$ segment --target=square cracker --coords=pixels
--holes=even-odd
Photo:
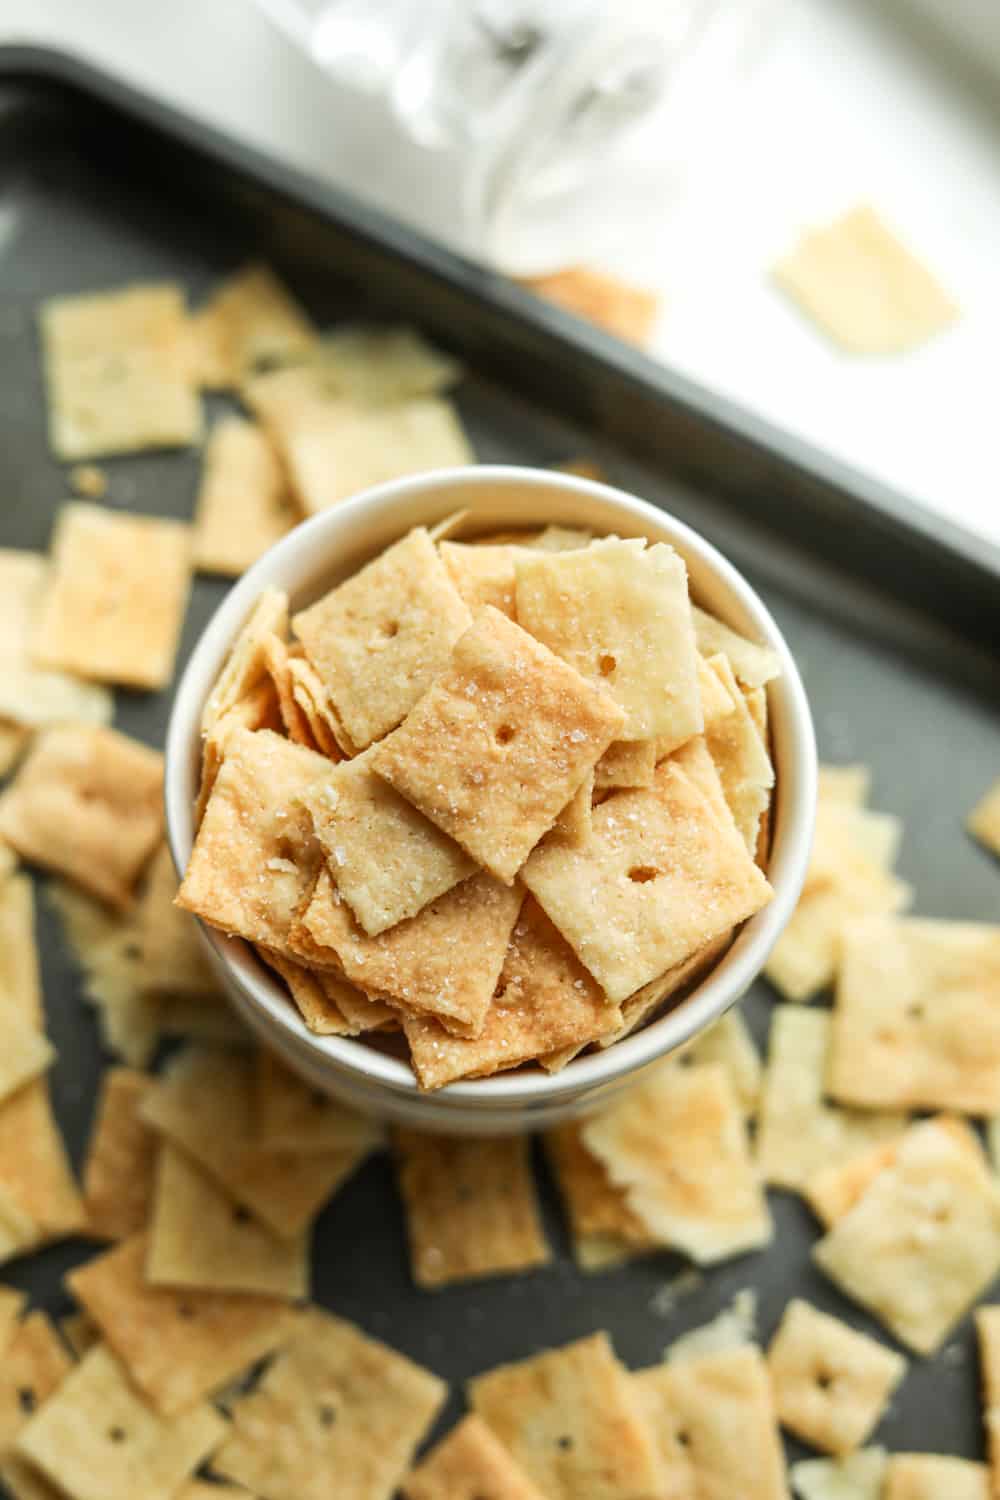
[[[1000,1488],[1000,1305],[993,1304],[976,1309],[975,1323],[979,1353],[982,1417],[994,1497]]]
[[[787,1500],[784,1461],[767,1370],[758,1348],[749,1345],[677,1359],[636,1372],[630,1379],[646,1419],[656,1436],[665,1484],[658,1494],[677,1500],[704,1495],[739,1496],[741,1500]]]
[[[52,541],[52,569],[42,603],[34,643],[34,659],[40,664],[108,682],[139,688],[160,689],[171,681],[190,584],[190,526],[173,520],[116,513],[88,503],[74,502],[61,507]]]
[[[762,817],[768,808],[775,777],[769,756],[727,659],[722,655],[712,658],[710,665],[733,703],[732,711],[715,721],[705,736],[705,744],[718,772],[723,794],[738,829],[749,851],[755,854]]]
[[[990,1500],[989,1472],[984,1464],[961,1458],[923,1453],[897,1453],[890,1455],[885,1468],[881,1500]]]
[[[861,203],[829,224],[805,233],[791,252],[771,269],[775,281],[831,340],[854,354],[887,354],[905,352],[922,344],[955,321],[959,310],[929,270],[900,242],[871,205]]]
[[[219,982],[210,965],[193,918],[174,904],[178,889],[178,881],[169,847],[164,841],[150,863],[145,888],[137,912],[138,938],[141,949],[141,986],[147,992],[172,996],[217,997],[220,993]]]
[[[487,869],[508,884],[620,730],[624,713],[609,697],[504,616],[487,605],[456,645],[450,662],[396,732],[377,747],[373,759],[374,768]]]
[[[469,1381],[468,1398],[475,1413],[483,1419],[532,1481],[552,1500],[644,1500],[661,1494],[661,1476],[655,1442],[628,1374],[615,1357],[607,1333],[600,1332],[517,1363],[500,1366]]]
[[[268,676],[268,662],[263,645],[273,635],[285,641],[289,630],[288,597],[284,592],[269,586],[261,593],[236,638],[203,709],[201,728],[203,736],[207,736],[225,715],[246,699]]]
[[[951,1109],[976,1115],[1000,1112],[1000,925],[913,919],[874,918],[848,927],[844,936],[831,1035],[828,1087],[835,1098],[868,1108]]]
[[[325,771],[329,763],[322,757],[267,730],[240,730],[227,742],[225,758],[210,795],[177,899],[179,906],[226,932],[287,954],[290,922],[310,886],[319,857],[308,815],[298,798]]]
[[[145,1268],[147,1280],[153,1285],[224,1292],[255,1293],[281,1298],[299,1298],[308,1294],[308,1243],[305,1231],[295,1238],[279,1238],[221,1190],[194,1162],[168,1143],[163,1146],[158,1165]]]
[[[206,444],[194,523],[193,560],[198,570],[230,577],[238,577],[291,528],[296,519],[286,479],[270,442],[255,424],[237,416],[229,416],[214,424]]]
[[[590,681],[603,687],[622,708],[626,716],[620,738],[631,741],[657,739],[672,749],[704,728],[685,562],[670,546],[610,537],[575,551],[552,553],[526,551],[516,559],[516,606],[518,623]]]
[[[391,1001],[405,1011],[435,1017],[446,1029],[472,1037],[481,1034],[504,959],[506,949],[524,894],[519,886],[507,887],[484,872],[473,875],[427,905],[414,917],[372,938],[360,930],[334,886],[327,870],[322,871],[301,922],[310,938],[340,963],[346,976],[369,993]]]
[[[143,1234],[126,1241],[67,1274],[66,1285],[96,1326],[135,1384],[156,1411],[168,1416],[186,1410],[281,1344],[289,1336],[291,1317],[285,1299],[187,1288],[175,1289],[150,1284],[145,1272],[150,1237]]]
[[[628,1205],[625,1191],[612,1181],[603,1162],[588,1149],[582,1137],[582,1126],[578,1121],[551,1128],[544,1136],[545,1150],[571,1230],[574,1255],[581,1270],[596,1269],[602,1250],[608,1264],[619,1264],[630,1257],[656,1248],[658,1242],[649,1229]]]
[[[0,1103],[24,1085],[46,1072],[55,1060],[55,1049],[44,1034],[27,1018],[6,1002],[5,997],[0,997]]]
[[[169,1419],[150,1409],[133,1389],[121,1364],[109,1350],[99,1345],[90,1351],[20,1434],[16,1451],[74,1500],[132,1500],[140,1492],[145,1500],[170,1500],[182,1482],[214,1451],[226,1432],[224,1420],[208,1405],[198,1405]]]
[[[329,1500],[386,1500],[401,1482],[418,1445],[444,1403],[448,1388],[435,1376],[340,1318],[314,1308],[303,1316],[294,1337],[250,1393],[234,1403],[232,1432],[213,1461],[217,1472],[272,1500]]]
[[[482,1420],[474,1414],[465,1417],[432,1449],[404,1480],[401,1490],[404,1500],[544,1500],[542,1493],[528,1478]]]
[[[850,1160],[862,1150],[894,1140],[904,1128],[905,1118],[901,1113],[858,1111],[826,1102],[825,1088],[831,1033],[830,1013],[790,1004],[776,1006],[772,1014],[769,1050],[758,1119],[757,1156],[762,1176],[769,1185],[800,1191],[815,1172]]]
[[[529,897],[517,915],[482,1030],[474,1040],[450,1035],[432,1017],[405,1017],[403,1022],[414,1069],[422,1088],[433,1089],[463,1077],[486,1076],[548,1055],[560,1048],[578,1048],[613,1033],[620,1025],[621,1011],[610,1002],[536,903]]]
[[[27,859],[64,874],[108,903],[122,909],[132,904],[135,882],[162,836],[162,755],[114,730],[85,726],[65,726],[41,733],[11,786],[0,799],[0,833]]]
[[[6,1199],[21,1219],[25,1216],[34,1225],[38,1239],[52,1239],[80,1232],[85,1224],[84,1207],[53,1112],[47,1079],[39,1078],[27,1084],[0,1104],[0,1202]]]
[[[477,1140],[446,1136],[433,1136],[398,1128],[394,1134],[398,1184],[405,1210],[412,1276],[417,1285],[431,1289],[455,1282],[530,1270],[546,1263],[550,1257],[542,1229],[530,1157],[530,1140],[523,1136]]]
[[[444,540],[439,545],[439,555],[458,592],[473,614],[488,604],[512,620],[516,620],[516,559],[528,549],[515,543],[473,544]]]
[[[331,875],[358,922],[369,936],[375,936],[411,917],[476,871],[469,857],[371,768],[372,751],[367,751],[335,768],[303,794],[302,800],[311,817],[314,832],[326,856]]]
[[[984,1163],[934,1120],[913,1125],[900,1145],[895,1162],[877,1176],[860,1199],[814,1247],[813,1258],[847,1295],[869,1309],[899,1340],[925,1356],[935,1351],[970,1304],[981,1295],[1000,1269],[1000,1189]]]
[[[140,1106],[153,1082],[150,1075],[120,1066],[103,1073],[99,1102],[86,1157],[83,1176],[88,1234],[111,1241],[131,1236],[146,1226],[152,1201],[159,1138],[141,1119]]]
[[[249,264],[225,279],[192,318],[191,328],[196,370],[201,385],[215,390],[234,387],[256,370],[302,358],[314,349],[318,336],[304,310],[270,268],[262,264]]]
[[[424,527],[418,527],[307,609],[294,615],[293,626],[325,685],[353,743],[361,750],[399,725],[449,661],[453,647],[472,619]]]
[[[752,915],[770,900],[772,889],[747,852],[735,829],[721,827],[709,803],[685,774],[668,760],[658,766],[653,788],[617,792],[593,810],[591,837],[582,849],[552,844],[534,851],[521,878],[613,1002],[623,1001],[716,937]]]
[[[657,1070],[619,1102],[583,1124],[583,1143],[601,1161],[613,1182],[624,1190],[627,1205],[660,1243],[683,1250],[700,1264],[709,1264],[768,1243],[774,1230],[750,1154],[744,1119],[727,1073],[718,1063],[680,1069],[670,1066]]]
[[[380,1122],[349,1108],[313,1087],[284,1064],[274,1052],[261,1048],[257,1057],[255,1104],[258,1143],[266,1148],[300,1151],[324,1151],[361,1146],[374,1149],[383,1143],[384,1131]]]
[[[857,1449],[871,1433],[907,1370],[906,1360],[882,1344],[797,1297],[788,1303],[768,1351],[767,1359],[778,1420],[799,1438],[825,1452],[841,1456]]]
[[[48,403],[49,442],[58,459],[71,460],[164,447],[187,446],[200,438],[201,408],[190,370],[187,316],[182,288],[172,284],[131,286],[114,292],[52,298],[41,305],[40,322]]]
[[[278,1235],[295,1239],[367,1152],[361,1146],[311,1153],[269,1150],[258,1145],[254,1137],[254,1063],[248,1054],[204,1046],[192,1046],[174,1055],[144,1102],[142,1113],[146,1122],[200,1164],[235,1201],[245,1206]]]
[[[967,818],[966,827],[984,846],[995,853],[1000,854],[1000,780],[997,780],[978,802]]]
[[[314,358],[324,380],[339,392],[363,404],[387,405],[416,396],[434,395],[454,385],[463,371],[456,360],[426,342],[418,330],[405,326],[372,326],[359,324],[338,327],[324,335]]]
[[[0,1455],[5,1455],[30,1417],[55,1391],[72,1367],[72,1362],[47,1315],[35,1309],[16,1325],[4,1349],[0,1371]]]
[[[608,273],[581,266],[523,279],[523,284],[537,295],[631,343],[641,346],[646,343],[658,315],[659,301],[654,292],[636,286]]]

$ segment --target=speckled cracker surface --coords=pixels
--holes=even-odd
[[[144,1276],[149,1237],[140,1234],[68,1274],[67,1285],[127,1370],[129,1377],[158,1412],[170,1416],[191,1407],[281,1343],[288,1333],[290,1316],[284,1299],[153,1286]]]
[[[365,932],[372,937],[409,918],[476,871],[471,858],[371,769],[371,751],[334,768],[302,797],[337,888]]]
[[[514,1364],[503,1365],[468,1382],[469,1402],[549,1500],[635,1500],[655,1500],[660,1495],[661,1471],[654,1439],[629,1376],[614,1355],[607,1334],[598,1333]]]
[[[474,1414],[464,1418],[431,1450],[405,1479],[402,1488],[403,1500],[544,1500],[542,1493],[528,1478],[482,1420]]]
[[[624,715],[608,696],[497,611],[486,607],[456,645],[449,664],[395,734],[376,748],[374,768],[492,873],[508,884],[620,729]]]
[[[912,1109],[952,1109],[974,1115],[1000,1112],[1000,926],[921,919],[874,919],[848,927],[844,937],[831,1036],[829,1090],[837,1098],[860,1106]]]
[[[620,1023],[620,1010],[609,1001],[535,902],[528,898],[514,922],[503,963],[479,1036],[471,1040],[449,1034],[431,1017],[405,1018],[404,1025],[415,1071],[423,1088],[435,1088],[462,1077],[484,1076],[547,1055],[559,1048],[580,1046],[614,1032]]]
[[[316,1309],[303,1315],[295,1336],[249,1395],[233,1403],[233,1429],[212,1463],[217,1472],[272,1500],[352,1500],[387,1500],[402,1480],[417,1447],[444,1403],[448,1388],[437,1377],[346,1322]]]
[[[749,639],[696,605],[691,605],[698,651],[708,659],[721,652],[728,660],[738,681],[745,687],[751,689],[762,686],[780,675],[780,662],[776,652]]]
[[[933,1120],[913,1125],[900,1145],[895,1162],[878,1175],[860,1199],[813,1248],[814,1261],[845,1293],[873,1313],[901,1341],[923,1355],[933,1354],[971,1303],[983,1293],[1000,1268],[1000,1189],[985,1165]]]
[[[657,768],[654,788],[616,793],[593,810],[591,838],[583,849],[554,845],[537,850],[524,868],[523,881],[613,1001],[623,1001],[722,932],[749,917],[770,899],[771,889],[733,829],[722,829],[708,803],[681,770],[666,761]]]
[[[439,554],[458,592],[473,613],[487,605],[492,606],[512,620],[516,620],[516,559],[528,549],[512,543],[478,545],[445,540],[439,544]]]
[[[72,1367],[72,1362],[47,1315],[39,1309],[31,1312],[13,1328],[3,1350],[0,1366],[0,1454],[5,1455],[34,1410],[41,1406],[58,1386]]]
[[[768,1243],[773,1233],[767,1206],[750,1155],[745,1123],[729,1077],[719,1064],[709,1064],[682,1069],[667,1066],[640,1083],[617,1104],[583,1124],[584,1145],[600,1159],[613,1182],[624,1190],[628,1206],[660,1242],[683,1250],[699,1263],[709,1264]]]
[[[31,1462],[73,1500],[134,1500],[138,1491],[147,1500],[169,1500],[181,1484],[216,1448],[225,1433],[225,1422],[213,1408],[203,1403],[168,1419],[150,1409],[131,1386],[122,1366],[109,1350],[100,1345],[91,1350],[19,1435],[16,1453]]]
[[[309,1274],[307,1234],[282,1239],[254,1218],[250,1211],[234,1203],[212,1178],[174,1146],[165,1143],[160,1156],[150,1222],[145,1274],[151,1285],[240,1293],[258,1293],[266,1296],[291,1299],[307,1295]]]
[[[298,1235],[366,1153],[363,1148],[308,1153],[268,1150],[254,1141],[254,1068],[251,1056],[218,1048],[192,1046],[173,1056],[144,1103],[142,1114],[147,1123],[198,1162],[235,1201],[244,1205],[277,1234],[292,1238]]]
[[[226,932],[286,953],[289,927],[313,877],[319,853],[312,834],[311,820],[297,798],[328,769],[326,759],[269,731],[239,730],[227,744],[224,762],[215,781],[178,896],[179,906]]]
[[[120,1066],[105,1071],[83,1173],[88,1232],[104,1239],[115,1240],[131,1236],[146,1226],[153,1195],[158,1138],[140,1118],[140,1105],[152,1082],[150,1075]]]
[[[254,370],[308,355],[317,342],[317,335],[305,313],[285,286],[266,265],[250,264],[226,279],[191,319],[196,368],[201,384],[211,389],[234,387]]]
[[[0,832],[24,858],[65,874],[109,904],[122,908],[132,904],[134,883],[162,837],[162,755],[115,731],[87,726],[65,726],[40,733],[15,780],[0,799]]]
[[[157,690],[170,682],[190,585],[191,534],[189,525],[169,519],[123,514],[78,501],[61,508],[53,537],[51,574],[42,599],[34,642],[36,663],[112,683]]]
[[[620,738],[631,741],[658,738],[676,746],[703,728],[694,636],[684,561],[670,546],[607,538],[579,550],[559,553],[525,553],[516,559],[516,606],[518,623],[588,679],[604,687],[627,715]]]
[[[368,1001],[364,995],[334,973],[314,970],[271,950],[258,946],[257,951],[263,961],[283,979],[307,1027],[318,1035],[356,1035],[386,1019],[385,1008]],[[355,995],[358,1009],[366,1015],[370,1011],[379,1013],[362,1024],[350,1013],[345,1002],[349,994]]]
[[[424,527],[416,529],[293,619],[294,629],[325,684],[350,737],[361,750],[399,724],[447,664],[456,641],[471,622],[471,614],[455,588]]]
[[[958,309],[930,271],[901,243],[870,204],[860,204],[826,226],[806,232],[791,253],[772,267],[773,278],[826,335],[847,351],[858,354],[888,354],[904,352],[917,347],[955,321]]]
[[[692,1500],[703,1495],[755,1500],[788,1500],[784,1463],[766,1367],[758,1349],[747,1346],[726,1351],[679,1359],[637,1372],[631,1379],[658,1444],[666,1487],[658,1493],[672,1500]]]
[[[195,514],[192,557],[198,570],[237,578],[292,527],[296,518],[285,478],[271,444],[257,426],[243,418],[232,416],[221,419],[211,430],[206,445]]]
[[[906,1121],[901,1113],[863,1111],[839,1107],[826,1101],[825,1086],[831,1031],[830,1013],[789,1004],[774,1007],[758,1122],[757,1155],[762,1174],[767,1184],[800,1191],[814,1172],[847,1161],[866,1148],[888,1142],[898,1136]]]
[[[530,1140],[524,1136],[480,1140],[423,1134],[398,1128],[394,1135],[398,1185],[404,1205],[413,1279],[422,1287],[437,1287],[454,1282],[527,1271],[545,1264],[551,1257],[542,1229],[530,1157]]]
[[[186,312],[182,288],[168,283],[160,285],[137,285],[111,292],[51,298],[41,305],[40,322],[48,402],[50,444],[58,459],[70,460],[163,447],[187,446],[197,440],[201,431],[201,408],[189,368]]]
[[[882,1344],[797,1297],[789,1302],[768,1351],[767,1360],[779,1422],[795,1435],[823,1451],[839,1456],[857,1449],[871,1433],[906,1372],[906,1360]]]
[[[890,1455],[885,1469],[882,1500],[990,1500],[989,1474],[985,1465],[970,1460],[949,1456],[920,1453]]]
[[[615,740],[594,767],[594,787],[598,790],[620,787],[644,787],[652,784],[658,755],[657,740]]]
[[[417,916],[371,939],[358,928],[324,870],[302,921],[313,939],[329,948],[339,958],[347,977],[373,995],[390,998],[406,1010],[437,1017],[443,1026],[460,1034],[476,1036],[482,1030],[523,894],[519,887],[506,887],[481,871],[424,907]]]

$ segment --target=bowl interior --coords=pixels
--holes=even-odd
[[[223,602],[198,643],[178,687],[167,738],[166,799],[168,833],[177,869],[186,866],[193,840],[193,810],[200,772],[200,720],[203,706],[234,639],[261,591],[270,584],[288,591],[294,608],[301,608],[350,574],[416,524],[434,525],[453,513],[463,512],[454,535],[463,540],[501,530],[556,524],[670,543],[686,560],[693,599],[726,623],[777,651],[782,663],[782,676],[767,688],[777,780],[769,877],[776,892],[773,901],[745,925],[724,957],[684,1001],[639,1032],[605,1050],[577,1058],[555,1076],[530,1068],[447,1086],[436,1099],[491,1109],[515,1104],[523,1108],[612,1085],[689,1039],[740,997],[758,972],[798,900],[811,842],[816,772],[815,745],[807,702],[795,664],[771,616],[741,575],[713,548],[689,528],[653,506],[607,486],[554,472],[482,466],[391,482],[305,522],[256,563]],[[214,955],[251,1005],[255,1026],[300,1055],[305,1046],[315,1062],[402,1095],[419,1093],[409,1065],[358,1040],[318,1037],[307,1029],[281,988],[242,941],[205,928]]]

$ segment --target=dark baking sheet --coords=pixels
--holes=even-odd
[[[902,816],[906,830],[900,866],[924,915],[995,920],[1000,870],[962,834],[963,816],[997,771],[1000,670],[988,648],[1000,639],[1000,582],[995,553],[585,328],[392,226],[58,57],[0,50],[0,545],[45,548],[66,480],[47,452],[34,312],[41,297],[140,279],[179,277],[196,298],[250,254],[270,256],[322,323],[343,316],[406,316],[465,357],[476,374],[461,387],[459,404],[481,460],[545,464],[585,453],[603,462],[610,479],[692,522],[747,572],[773,610],[800,662],[825,760],[864,760],[874,767],[873,805]],[[777,1236],[770,1250],[715,1269],[670,1311],[659,1310],[654,1295],[683,1263],[667,1254],[597,1278],[577,1274],[543,1163],[539,1162],[553,1265],[531,1276],[424,1294],[409,1283],[400,1209],[385,1157],[373,1160],[336,1198],[317,1226],[314,1261],[316,1298],[454,1382],[448,1422],[459,1409],[461,1381],[483,1368],[606,1326],[628,1365],[653,1363],[670,1340],[714,1315],[743,1286],[758,1290],[762,1337],[769,1337],[789,1296],[798,1292],[872,1332],[876,1325],[841,1299],[809,1265],[815,1226],[799,1199],[772,1193]],[[915,1363],[878,1435],[888,1446],[977,1455],[981,1450],[974,1348],[968,1319],[939,1358]],[[53,1081],[59,1119],[78,1163],[90,1124],[101,1055],[75,972],[40,891],[39,934],[50,1028],[61,1053]],[[198,456],[170,454],[106,461],[110,506],[189,518],[197,481]],[[89,1250],[67,1243],[0,1270],[56,1315],[69,1308],[59,1278]],[[162,745],[170,695],[118,694],[116,724],[154,745]],[[182,659],[224,592],[223,585],[198,577],[184,631]],[[761,1045],[774,999],[761,982],[745,1004]]]

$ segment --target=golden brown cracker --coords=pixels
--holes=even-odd
[[[473,1414],[465,1417],[429,1452],[404,1480],[401,1492],[405,1500],[544,1500],[542,1493],[527,1477],[482,1419]]]
[[[628,342],[643,346],[648,340],[659,313],[659,298],[651,291],[627,282],[616,276],[584,266],[580,266],[522,279],[522,284],[537,295]]]
[[[138,1110],[152,1082],[150,1075],[119,1066],[103,1073],[101,1090],[83,1172],[88,1234],[111,1240],[124,1239],[146,1227],[152,1201],[158,1143],[156,1136],[142,1120]]]
[[[198,570],[237,578],[290,529],[296,520],[286,480],[270,442],[255,424],[235,415],[217,421],[207,440],[196,507],[193,538],[193,561]]]

